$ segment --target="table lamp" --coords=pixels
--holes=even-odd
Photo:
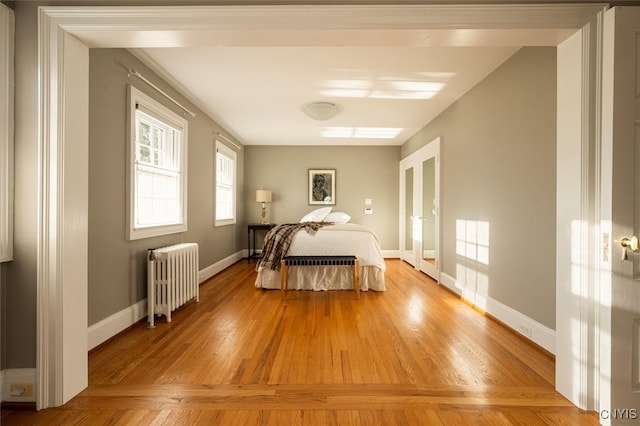
[[[270,203],[272,200],[272,192],[269,190],[256,190],[256,202],[261,203],[261,224],[267,223],[265,219],[266,217],[266,203]]]

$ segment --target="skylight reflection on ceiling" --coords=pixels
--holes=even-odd
[[[322,132],[322,137],[331,138],[349,138],[372,139],[393,139],[398,136],[403,129],[401,128],[373,127],[327,127]]]
[[[433,80],[450,78],[452,73],[441,73],[446,75],[427,80],[406,80],[382,78],[374,80],[353,79],[337,80],[326,80],[324,87],[320,92],[323,96],[332,97],[363,98],[388,99],[399,99],[420,100],[431,99],[445,87],[446,83],[439,81],[431,81]]]
[[[373,91],[369,97],[375,99],[401,99],[420,100],[424,100],[433,98],[438,92],[432,92],[396,91]]]

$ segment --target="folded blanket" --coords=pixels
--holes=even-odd
[[[304,229],[308,233],[316,231],[323,226],[333,224],[329,222],[306,222],[302,223],[284,224],[275,227],[270,230],[265,237],[262,251],[256,266],[256,270],[263,268],[268,268],[274,270],[279,270],[282,258],[286,256],[294,236],[299,231]]]

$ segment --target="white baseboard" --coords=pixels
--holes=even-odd
[[[246,258],[247,250],[241,250],[205,268],[200,270],[198,275],[199,283],[201,284],[216,274],[227,268],[235,263],[241,259]]]
[[[486,312],[518,333],[555,355],[555,331],[521,313],[520,312],[489,297],[467,288],[461,283],[457,282],[456,279],[442,272],[440,278],[440,283],[462,297],[462,298]]]
[[[400,258],[400,251],[398,250],[381,250],[381,252],[383,256],[383,258]]]
[[[0,371],[1,384],[2,384],[0,392],[0,400],[4,402],[35,402],[36,384],[36,368],[20,368],[18,369],[7,369]],[[11,390],[11,385],[13,384],[22,389],[27,394],[23,396],[17,395],[12,395]]]
[[[88,330],[88,345],[90,350],[139,321],[147,315],[147,300],[146,298],[90,326]]]
[[[92,325],[88,329],[88,350],[91,350],[147,316],[147,300],[146,298]],[[244,250],[236,253],[199,271],[198,278],[200,284],[219,272],[246,256]]]

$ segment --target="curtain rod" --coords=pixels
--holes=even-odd
[[[137,70],[129,68],[128,71],[129,76],[133,75],[139,78],[145,82],[150,86],[170,100],[175,104],[193,117],[197,115],[185,107],[169,95],[138,72]]]
[[[235,147],[239,150],[243,149],[242,148],[241,146],[233,142],[233,141],[229,139],[219,132],[216,132],[216,135],[221,138],[223,139]]]

